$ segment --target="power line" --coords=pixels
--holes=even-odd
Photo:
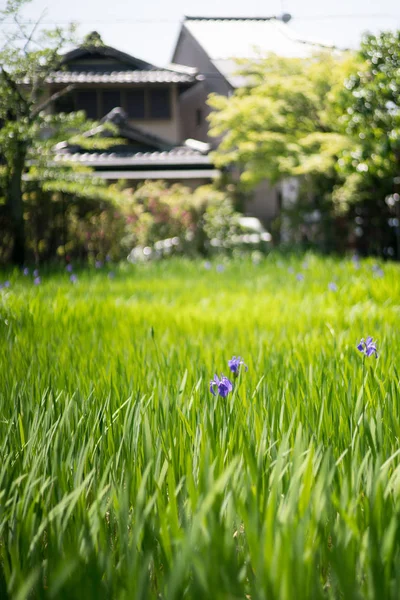
[[[141,19],[136,18],[130,19],[85,19],[76,21],[66,20],[41,20],[39,25],[64,25],[69,24],[72,22],[79,24],[132,24],[139,23],[137,24],[150,23],[152,24],[157,23],[178,23],[182,22],[182,18],[170,19],[161,19],[157,18]],[[19,21],[19,25],[33,25],[38,21],[31,19],[33,20]],[[4,21],[0,24],[11,25],[15,25],[15,21]]]
[[[306,15],[294,16],[293,19],[298,20],[314,20],[337,19],[358,19],[381,18],[400,19],[400,14],[378,13],[355,14],[341,14],[319,15]]]
[[[184,22],[183,18],[123,18],[119,19],[85,19],[74,21],[78,24],[110,24],[114,25],[135,24],[175,24]],[[293,21],[308,20],[345,19],[374,19],[378,18],[393,19],[400,19],[400,14],[380,13],[353,13],[353,14],[299,15],[300,16],[292,15]],[[40,25],[63,25],[70,24],[71,20],[59,19],[61,20],[44,20],[40,21]],[[38,22],[32,18],[28,20],[19,21],[19,25],[33,25]],[[15,25],[14,21],[3,20],[0,25]]]

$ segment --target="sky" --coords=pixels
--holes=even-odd
[[[376,33],[382,30],[400,29],[400,0],[345,0],[262,0],[76,0],[32,0],[23,11],[27,21],[35,20],[42,15],[43,21],[49,28],[55,25],[66,25],[72,21],[79,23],[79,32],[82,36],[94,29],[99,32],[105,43],[156,65],[163,66],[170,62],[173,50],[184,15],[195,16],[262,16],[281,15],[284,11],[292,14],[291,29],[301,37],[335,45],[342,48],[356,48],[364,31]],[[6,0],[0,0],[0,9],[4,8]]]

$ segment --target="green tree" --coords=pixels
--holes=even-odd
[[[350,153],[345,151],[340,163],[343,172],[353,176],[351,195],[354,195],[355,183],[356,178],[360,189],[365,187],[372,180],[379,180],[381,187],[394,192],[397,184],[394,180],[398,177],[400,169],[400,33],[384,32],[377,36],[366,35],[359,51],[359,68],[346,80],[344,88],[338,97],[338,108],[343,115],[341,119],[347,134],[353,138],[355,145]]]
[[[359,67],[346,81],[341,93],[337,95],[337,109],[341,115],[340,119],[345,132],[353,141],[353,147],[344,151],[338,163],[338,171],[343,175],[343,185],[337,187],[334,193],[334,199],[348,207],[355,203],[360,206],[359,213],[363,215],[362,222],[365,240],[374,238],[379,247],[389,246],[393,243],[394,231],[389,232],[388,223],[390,216],[400,218],[400,81],[400,32],[383,32],[377,36],[365,35],[358,54]],[[400,260],[400,231],[398,225],[394,228],[397,234],[397,253]],[[375,251],[379,252],[381,248],[375,247]]]
[[[252,187],[265,178],[274,183],[288,176],[334,173],[337,158],[346,148],[350,149],[352,142],[340,126],[333,108],[335,98],[349,72],[354,69],[354,57],[349,53],[336,54],[330,51],[325,51],[306,59],[281,58],[273,55],[261,60],[241,64],[241,73],[247,77],[248,85],[239,89],[229,98],[216,95],[210,96],[209,103],[213,110],[210,116],[211,135],[223,137],[214,157],[218,167],[236,163],[242,170],[241,181]]]
[[[91,143],[83,134],[91,126],[83,113],[61,114],[51,114],[50,106],[59,98],[72,90],[74,86],[67,86],[52,95],[48,94],[47,81],[52,71],[59,66],[63,48],[75,38],[73,25],[65,31],[60,29],[44,30],[40,25],[40,20],[29,29],[24,23],[21,12],[27,0],[8,0],[5,10],[0,11],[0,23],[6,24],[6,41],[0,52],[0,160],[3,164],[0,173],[0,186],[4,191],[5,204],[12,231],[12,263],[22,265],[25,259],[25,233],[23,203],[23,194],[26,187],[35,185],[44,190],[60,190],[84,195],[97,194],[109,195],[103,183],[92,177],[89,170],[83,171],[71,165],[58,166],[54,161],[54,144],[74,135],[80,142]],[[110,142],[103,138],[96,144],[106,147]]]

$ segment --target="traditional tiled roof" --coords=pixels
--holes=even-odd
[[[269,53],[273,53],[282,57],[304,58],[310,56],[319,49],[329,47],[316,41],[303,40],[298,37],[289,25],[276,17],[215,18],[201,17],[185,17],[184,27],[196,40],[209,57],[220,73],[235,87],[243,84],[242,79],[236,77],[237,68],[236,59],[256,59]]]
[[[174,83],[187,85],[195,82],[197,70],[180,65],[170,65],[164,68],[160,68],[152,64],[110,46],[105,45],[97,32],[91,32],[86,38],[85,43],[65,54],[61,59],[59,69],[51,73],[47,80],[48,83],[61,84],[147,84]]]
[[[101,83],[112,84],[116,83],[120,84],[151,83],[191,83],[195,81],[195,76],[170,70],[155,70],[110,71],[106,72],[82,71],[55,71],[47,79],[48,83],[64,84]]]
[[[218,179],[221,174],[219,170],[212,168],[185,168],[184,164],[182,169],[162,169],[152,170],[148,168],[139,169],[115,170],[108,169],[104,171],[96,171],[96,177],[108,180],[116,180],[120,179],[141,181],[146,180],[194,180],[204,179],[211,180]]]
[[[85,166],[99,167],[132,166],[130,167],[147,165],[153,167],[157,165],[211,165],[210,157],[185,146],[180,146],[168,151],[140,152],[134,152],[130,153],[106,151],[98,152],[79,152],[71,153],[67,151],[56,153],[55,161],[68,161],[77,162]]]
[[[195,140],[187,140],[181,145],[174,144],[131,125],[123,109],[117,107],[105,116],[98,126],[86,132],[83,137],[91,137],[104,135],[116,138],[116,145],[105,151],[87,151],[83,148],[65,141],[55,145],[55,161],[70,161],[95,168],[95,169],[128,167],[133,168],[147,166],[154,168],[161,166],[174,168],[181,165],[185,167],[193,167],[212,164],[209,157],[209,144]],[[112,123],[117,129],[117,133],[110,133],[106,127],[106,123]],[[125,147],[118,142],[122,137],[127,143]],[[138,144],[141,149],[135,149]]]

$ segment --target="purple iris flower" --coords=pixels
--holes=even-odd
[[[384,277],[384,272],[380,267],[380,266],[376,264],[377,265],[373,265],[372,269],[374,273],[374,276],[377,277],[381,278]]]
[[[103,264],[102,261],[96,260],[95,264],[95,268],[98,269],[102,268]]]
[[[296,276],[296,279],[299,281],[303,281],[304,279],[304,275],[300,273],[299,272]]]
[[[228,362],[228,364],[229,368],[234,375],[238,375],[241,364],[242,364],[247,372],[248,368],[241,357],[239,355],[238,357],[234,356]]]
[[[368,336],[365,341],[363,337],[357,346],[357,349],[363,354],[368,357],[369,357],[374,354],[377,359],[378,355],[378,354],[376,346],[376,342],[374,342],[372,337]]]
[[[220,380],[216,374],[213,380],[210,381],[210,392],[215,396],[216,394],[214,388],[217,387],[218,394],[224,398],[233,390],[233,385],[229,379],[222,375]]]
[[[40,285],[41,281],[41,280],[40,276],[36,276],[34,279],[34,285]]]
[[[330,282],[328,285],[329,290],[335,292],[336,292],[338,288],[337,287],[336,283],[334,282]]]
[[[71,284],[72,283],[76,283],[77,281],[77,276],[76,274],[72,274],[70,277]]]
[[[71,273],[73,269],[73,268],[72,264],[67,264],[66,268],[67,272]]]
[[[5,288],[9,288],[11,285],[10,281],[8,279],[6,282],[5,280],[4,286]]]
[[[25,267],[23,270],[23,275],[25,276],[29,275],[29,269]]]
[[[33,275],[35,278],[39,276],[39,271],[40,270],[36,269],[33,271]]]

